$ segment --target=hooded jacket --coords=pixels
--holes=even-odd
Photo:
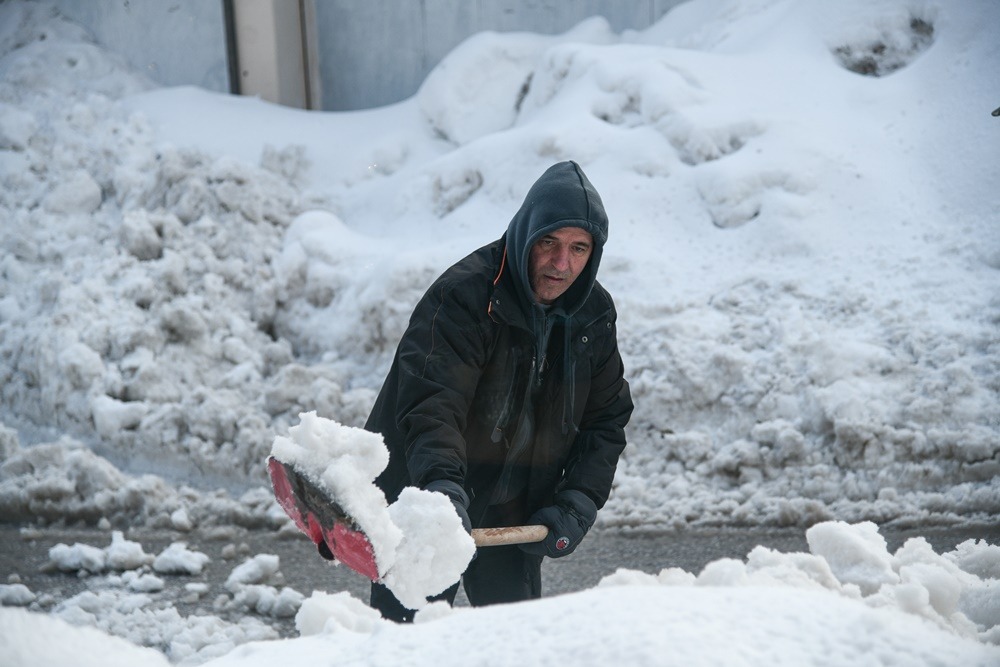
[[[392,503],[405,486],[425,487],[435,480],[450,480],[462,486],[472,500],[469,513],[475,526],[488,505],[513,493],[524,498],[525,516],[550,503],[555,492],[571,487],[588,495],[599,509],[607,501],[619,456],[626,445],[624,430],[633,408],[616,340],[616,312],[611,297],[596,279],[609,224],[599,196],[576,162],[563,162],[550,167],[533,185],[502,238],[471,253],[443,273],[417,303],[365,428],[382,434],[390,454],[389,465],[376,481]],[[535,303],[529,280],[529,255],[535,240],[562,227],[578,227],[591,233],[594,243],[588,264],[567,291],[546,309]]]

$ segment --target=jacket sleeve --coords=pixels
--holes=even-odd
[[[468,288],[452,289],[447,281],[438,281],[417,305],[400,343],[398,353],[399,369],[396,420],[406,442],[406,460],[412,483],[422,488],[432,481],[446,479],[463,486],[467,468],[466,445],[463,437],[468,413],[487,359],[488,343],[482,316],[476,314]],[[477,303],[486,304],[485,297]]]
[[[624,377],[624,366],[618,349],[615,325],[613,318],[610,325],[610,334],[600,354],[593,361],[590,382],[590,389],[584,409],[584,413],[574,445],[574,452],[560,487],[580,490],[588,495],[598,508],[603,507],[609,496],[619,457],[626,446],[625,429],[633,409],[629,386]]]

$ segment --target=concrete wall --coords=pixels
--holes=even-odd
[[[63,15],[90,30],[98,43],[121,56],[162,85],[194,85],[220,92],[233,92],[233,87],[241,87],[243,92],[288,105],[333,110],[363,109],[398,102],[413,95],[431,70],[448,52],[469,36],[479,31],[525,31],[549,34],[564,32],[588,17],[602,14],[615,31],[646,28],[683,0],[233,0],[234,13],[239,16],[242,4],[256,16],[270,17],[275,22],[267,28],[280,38],[270,55],[248,48],[244,36],[244,57],[231,84],[225,0],[53,0]],[[288,32],[287,14],[292,4],[308,23],[305,37],[286,45],[279,36]],[[297,60],[303,51],[311,58],[298,73],[289,74],[288,63]],[[256,49],[266,46],[273,35],[257,35]],[[289,83],[288,76],[305,77],[305,94],[300,81]],[[280,72],[280,81],[268,78]]]
[[[162,85],[193,85],[220,92],[230,92],[225,20],[222,0],[53,0],[62,15],[87,29],[99,44],[126,59],[131,65]]]

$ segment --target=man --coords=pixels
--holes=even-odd
[[[390,464],[376,482],[392,503],[407,485],[447,494],[467,528],[543,523],[551,529],[545,541],[535,544],[483,548],[472,561],[462,578],[469,601],[475,606],[541,597],[540,571],[542,556],[559,557],[574,552],[608,497],[619,456],[625,445],[624,430],[633,408],[617,345],[614,301],[595,280],[609,226],[599,194],[575,162],[563,162],[550,167],[531,188],[502,238],[472,253],[442,274],[418,302],[365,428],[382,434],[390,453]],[[388,619],[407,622],[414,617],[384,586],[373,584],[371,602]],[[458,583],[435,599],[455,600]]]

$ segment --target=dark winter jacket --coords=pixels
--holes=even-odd
[[[525,518],[538,508],[551,503],[552,494],[567,487],[584,492],[600,508],[608,498],[617,462],[625,444],[624,430],[633,408],[616,339],[616,312],[610,295],[595,280],[609,224],[599,196],[575,162],[555,164],[536,182],[502,238],[473,252],[442,274],[417,304],[366,427],[383,435],[390,454],[390,464],[377,481],[392,503],[405,485],[421,487],[440,479],[458,482],[472,498],[470,513],[475,524],[487,505],[505,494],[496,487],[504,469],[521,473],[502,477],[525,500]],[[528,279],[529,251],[536,240],[544,234],[569,225],[589,230],[595,242],[588,265],[569,289],[546,311],[535,303]],[[510,449],[517,441],[523,447],[520,455]]]

